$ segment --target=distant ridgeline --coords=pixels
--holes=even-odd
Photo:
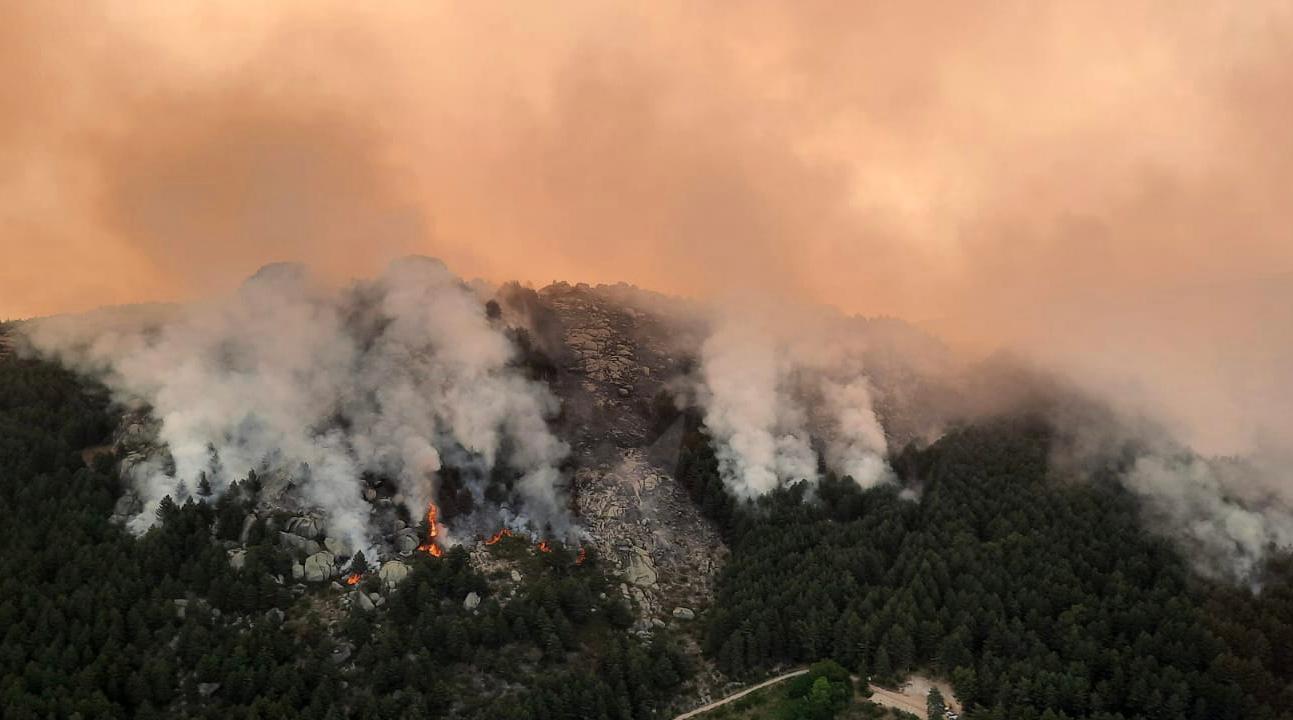
[[[418,553],[410,577],[394,589],[382,587],[376,577],[355,578],[358,588],[382,600],[342,612],[320,598],[336,589],[294,590],[281,580],[290,574],[291,559],[263,528],[253,528],[242,568],[232,568],[221,540],[241,527],[255,496],[254,482],[223,495],[220,501],[163,502],[159,525],[138,539],[108,520],[121,489],[112,454],[98,454],[87,468],[79,450],[104,443],[114,425],[105,391],[50,363],[11,357],[0,362],[0,685],[0,715],[7,720],[58,718],[209,718],[216,720],[303,718],[579,718],[635,720],[657,717],[689,669],[664,630],[647,643],[626,631],[634,619],[590,553],[585,563],[559,545],[539,554],[524,540],[501,540],[495,552],[513,554],[526,575],[510,597],[497,597],[458,546],[437,560]]]
[[[706,650],[726,673],[741,677],[780,664],[831,658],[878,682],[892,681],[917,668],[949,676],[971,719],[1026,720],[1033,718],[1178,718],[1243,720],[1293,717],[1293,567],[1287,556],[1269,562],[1261,595],[1197,579],[1174,546],[1142,529],[1136,500],[1112,479],[1062,484],[1048,478],[1049,429],[1040,422],[1016,417],[957,430],[925,449],[907,448],[892,464],[904,484],[923,488],[919,501],[902,500],[892,485],[863,491],[850,481],[827,477],[811,499],[803,484],[766,495],[755,506],[741,505],[724,493],[707,436],[693,421],[679,462],[678,476],[705,512],[723,527],[733,552],[708,619]]]

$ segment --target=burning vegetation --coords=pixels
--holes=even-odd
[[[443,556],[444,551],[439,541],[438,509],[434,502],[430,502],[426,513],[427,533],[427,538],[417,549],[430,555],[438,558]]]

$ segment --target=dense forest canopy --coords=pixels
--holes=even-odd
[[[813,492],[803,483],[764,496],[755,506],[740,505],[725,492],[708,438],[693,419],[677,473],[707,514],[724,527],[733,552],[709,618],[706,649],[726,672],[739,676],[761,672],[775,665],[831,658],[883,684],[920,668],[949,677],[972,718],[1023,720],[1034,718],[1293,718],[1293,563],[1286,557],[1269,563],[1262,592],[1200,581],[1173,545],[1143,529],[1135,498],[1110,477],[1060,483],[1047,475],[1052,432],[1044,422],[1029,417],[986,421],[950,433],[926,449],[909,448],[893,461],[902,482],[922,489],[918,501],[901,499],[894,485],[861,490],[849,480],[827,477]]]
[[[653,718],[682,693],[695,663],[664,630],[648,642],[627,631],[633,616],[594,557],[577,565],[566,548],[539,555],[523,541],[500,543],[497,550],[525,561],[529,570],[512,597],[499,597],[458,547],[441,559],[417,558],[411,577],[374,607],[328,619],[327,587],[298,592],[282,581],[291,562],[257,519],[242,568],[232,568],[225,549],[256,499],[254,478],[215,500],[203,497],[162,505],[158,527],[137,538],[108,521],[121,488],[113,455],[82,453],[107,441],[116,422],[106,390],[48,362],[10,357],[0,361],[0,645],[0,701],[6,718],[80,717],[303,718]],[[830,660],[883,684],[918,669],[949,677],[970,718],[1232,718],[1293,718],[1293,561],[1277,556],[1263,572],[1261,593],[1199,579],[1175,546],[1145,530],[1136,499],[1109,476],[1061,482],[1047,473],[1053,433],[1043,421],[1020,417],[986,421],[951,432],[928,448],[909,448],[892,460],[902,486],[919,488],[918,498],[901,497],[898,485],[862,490],[845,477],[782,488],[753,503],[736,502],[720,481],[711,442],[696,417],[689,417],[677,475],[733,551],[701,630],[704,655],[731,679],[754,678],[776,667]],[[468,592],[484,598],[474,610],[462,603]],[[371,576],[361,589],[380,590]]]
[[[250,550],[241,569],[232,569],[223,543],[232,528],[241,528],[255,492],[255,481],[244,483],[219,499],[163,503],[158,526],[138,539],[108,521],[120,488],[111,454],[99,454],[88,467],[80,450],[106,441],[114,424],[105,391],[48,362],[12,359],[0,361],[0,643],[0,707],[6,720],[49,718],[433,718],[652,718],[691,669],[662,631],[649,644],[626,632],[632,612],[612,594],[594,556],[577,565],[570,550],[537,555],[526,541],[501,542],[497,551],[521,556],[528,564],[525,582],[503,603],[458,547],[441,559],[415,558],[412,574],[376,609],[355,608],[330,631],[324,621],[326,586],[297,595],[281,581],[292,561],[261,526],[250,533]],[[478,607],[467,609],[462,598],[473,591],[483,598]],[[377,590],[377,579],[370,576],[361,589]]]

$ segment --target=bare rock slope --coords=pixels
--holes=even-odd
[[[559,370],[551,381],[564,406],[558,429],[571,446],[574,471],[572,486],[574,511],[601,556],[614,563],[625,579],[620,591],[637,606],[641,630],[694,617],[694,608],[706,605],[726,551],[715,529],[704,519],[673,475],[682,433],[677,423],[661,427],[658,405],[668,384],[686,371],[699,340],[700,327],[676,315],[654,312],[643,305],[652,297],[623,287],[572,286],[563,283],[546,287],[537,294],[559,324],[561,344]]]

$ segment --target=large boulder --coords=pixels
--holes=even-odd
[[[288,521],[287,528],[288,532],[292,533],[300,537],[308,539],[314,539],[325,533],[325,527],[321,519],[310,516],[301,516],[292,518]]]
[[[352,605],[366,611],[370,611],[374,610],[376,606],[370,597],[362,591],[355,591],[352,595]]]
[[[199,694],[203,697],[208,697],[219,690],[221,686],[221,683],[212,682],[210,683],[200,683],[197,685]]]
[[[625,575],[628,582],[637,586],[648,587],[656,585],[658,576],[655,566],[648,552],[640,548],[635,548],[629,560]]]
[[[380,580],[385,587],[393,587],[402,581],[409,575],[410,571],[409,566],[402,562],[397,560],[392,560],[382,564],[378,574]]]
[[[123,524],[143,511],[143,504],[141,499],[137,493],[131,489],[127,489],[118,499],[114,506],[111,521]]]
[[[302,556],[308,556],[316,554],[322,549],[318,542],[314,540],[306,538],[294,533],[279,531],[279,537],[280,543],[286,548]]]
[[[322,582],[332,578],[338,573],[335,564],[335,557],[331,552],[321,551],[313,554],[306,558],[304,568],[305,580],[312,582]]]
[[[471,611],[476,609],[479,605],[481,601],[480,597],[475,591],[469,592],[464,601],[463,606],[465,610]]]
[[[242,548],[238,548],[228,551],[228,560],[232,569],[236,570],[240,570],[245,566],[246,554],[246,550]]]
[[[324,539],[323,548],[336,555],[341,556],[350,555],[349,546],[347,542],[342,539],[337,537],[330,536]]]
[[[403,554],[409,554],[415,551],[420,544],[420,539],[416,531],[412,529],[405,529],[398,532],[395,539],[395,544],[397,551]]]
[[[243,544],[247,544],[252,527],[254,526],[258,518],[255,513],[250,513],[245,516],[239,537],[239,542]]]

